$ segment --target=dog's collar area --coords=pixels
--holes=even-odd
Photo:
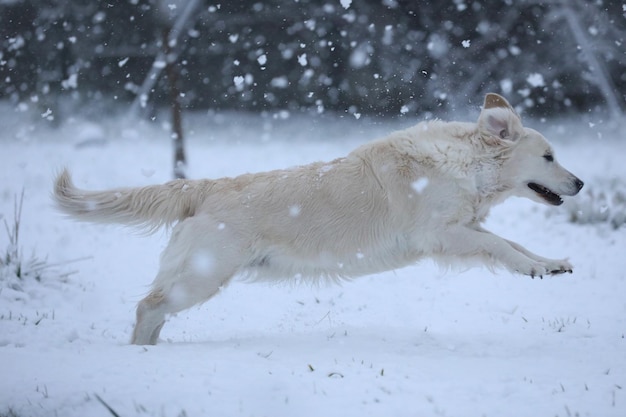
[[[548,203],[552,205],[562,205],[563,201],[560,196],[552,191],[546,187],[536,183],[532,182],[527,184],[529,188],[534,191]]]

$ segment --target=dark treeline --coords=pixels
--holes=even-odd
[[[530,113],[545,115],[606,109],[616,115],[626,109],[626,13],[621,1],[553,0],[440,1],[360,0],[289,0],[199,2],[175,43],[170,41],[169,50],[177,59],[179,89],[183,108],[272,110],[276,109],[326,111],[387,115],[466,108],[468,102],[478,104],[486,91],[500,92]],[[184,1],[123,0],[118,1],[0,0],[0,97],[22,106],[45,106],[62,96],[79,103],[103,103],[131,105],[154,64],[157,54],[163,51],[163,31],[170,28],[188,3]],[[160,73],[145,102],[159,105],[169,101],[165,72]]]

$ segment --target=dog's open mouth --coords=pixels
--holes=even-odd
[[[563,201],[559,195],[553,192],[549,189],[539,184],[531,182],[532,183],[528,183],[528,187],[534,191],[548,203],[554,205],[559,205],[563,203]]]

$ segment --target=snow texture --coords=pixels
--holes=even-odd
[[[101,129],[75,118],[55,129],[40,115],[18,117],[4,105],[2,148],[0,155],[0,215],[12,219],[14,195],[25,189],[20,240],[25,254],[32,251],[52,262],[88,257],[71,268],[80,270],[63,282],[51,276],[38,281],[24,279],[16,286],[0,280],[0,415],[85,417],[111,415],[102,402],[121,416],[518,416],[588,416],[621,417],[626,415],[626,232],[607,223],[571,223],[566,212],[517,198],[495,208],[485,227],[547,257],[570,257],[575,273],[540,280],[482,268],[442,271],[428,261],[396,271],[364,277],[338,286],[275,285],[234,282],[209,302],[169,318],[158,346],[129,346],[136,302],[144,295],[157,270],[159,253],[167,242],[166,232],[143,238],[123,228],[71,222],[53,210],[49,196],[55,172],[67,165],[79,186],[91,189],[152,184],[170,180],[171,143],[160,114],[153,123],[113,118],[101,120]],[[196,178],[229,176],[341,157],[359,144],[406,126],[407,122],[320,116],[320,120],[291,113],[282,117],[202,113],[187,116],[189,175]],[[626,178],[626,142],[617,133],[606,130],[598,140],[601,124],[544,122],[535,125],[550,136],[560,162],[586,181],[585,191],[610,178]],[[208,271],[220,260],[199,252],[194,267]],[[298,215],[298,207],[285,207],[285,216]],[[0,233],[0,249],[7,248],[7,237]],[[82,143],[86,129],[93,140]]]

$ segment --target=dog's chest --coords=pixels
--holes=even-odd
[[[480,197],[482,184],[480,179],[475,176],[470,174],[456,177],[447,177],[437,178],[430,181],[430,186],[425,189],[425,195],[421,201],[434,206],[433,220],[436,220],[439,216],[443,216],[445,221],[462,222],[466,219],[474,216]]]

